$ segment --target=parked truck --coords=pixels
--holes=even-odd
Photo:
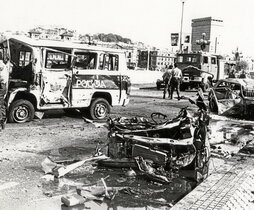
[[[216,81],[225,77],[226,73],[224,67],[226,62],[225,61],[221,56],[205,52],[198,52],[196,53],[178,53],[176,58],[176,62],[178,66],[182,71],[183,75],[183,79],[181,85],[181,90],[184,90],[190,88],[195,88],[200,87],[204,90],[202,91],[207,91],[211,86],[212,85],[212,81]]]

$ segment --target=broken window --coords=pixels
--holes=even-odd
[[[97,55],[97,53],[87,52],[78,52],[74,54],[77,56],[75,61],[74,66],[78,68],[79,69],[96,69]]]
[[[119,66],[118,62],[119,64],[119,59],[118,55],[111,54],[107,54],[101,53],[99,59],[99,69],[101,70],[118,71]]]
[[[14,79],[19,79],[29,82],[27,83],[32,83],[34,78],[34,72],[32,62],[32,48],[24,44],[10,40],[10,60],[13,65],[12,69],[12,73],[10,75],[11,78]]]
[[[1,53],[3,57],[2,58],[2,59],[5,63],[8,59],[9,58],[7,45],[8,44],[4,43],[0,46],[0,53]]]
[[[31,59],[31,52],[24,51],[20,51],[19,61],[19,65],[20,67],[24,67],[24,66],[28,65]]]
[[[51,51],[47,51],[46,56],[46,62],[45,67],[49,69],[61,69],[70,68],[71,62],[71,56],[67,54],[59,52]],[[68,53],[72,53],[70,52],[65,52]]]

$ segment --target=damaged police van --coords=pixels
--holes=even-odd
[[[6,59],[6,64],[9,70],[9,76],[8,93],[6,98],[9,122],[23,123],[32,120],[37,113],[53,109],[62,109],[66,111],[78,110],[82,113],[88,113],[92,119],[101,120],[106,118],[109,114],[112,106],[128,104],[129,100],[130,86],[130,80],[126,73],[127,68],[126,63],[126,59],[124,51],[116,49],[106,48],[84,44],[60,41],[46,40],[36,40],[25,37],[13,37],[5,40],[0,43],[0,49]]]

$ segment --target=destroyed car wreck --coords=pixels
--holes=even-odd
[[[215,85],[210,91],[208,97],[209,103],[209,107],[211,111],[220,114],[218,115],[231,116],[235,116],[244,118],[249,119],[254,119],[254,79],[240,79],[230,78],[228,79],[219,80]]]
[[[161,177],[161,174],[155,169],[162,168],[166,171],[184,169],[192,170],[196,181],[200,181],[208,175],[208,166],[210,155],[210,147],[208,139],[208,127],[210,118],[207,113],[205,104],[204,103],[202,90],[199,90],[199,96],[197,100],[191,102],[197,105],[199,109],[192,117],[186,108],[181,109],[178,116],[175,119],[167,120],[165,115],[158,113],[153,113],[150,120],[142,118],[121,118],[110,119],[108,127],[109,131],[108,155],[109,159],[99,161],[99,164],[109,167],[128,167],[137,168],[142,171],[151,178],[157,180],[161,178],[161,182],[165,182],[165,177]],[[145,170],[140,167],[140,164],[145,166]],[[154,118],[161,117],[159,121]]]

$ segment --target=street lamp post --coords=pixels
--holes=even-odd
[[[179,47],[181,53],[182,51],[182,32],[183,20],[184,6],[185,0],[181,0],[182,4],[182,9],[181,20],[180,35],[180,49]]]
[[[196,40],[196,44],[199,45],[200,45],[201,49],[201,51],[204,51],[206,47],[206,46],[210,44],[210,40],[206,40],[205,37],[206,37],[206,33],[202,33],[202,38],[200,40]]]

